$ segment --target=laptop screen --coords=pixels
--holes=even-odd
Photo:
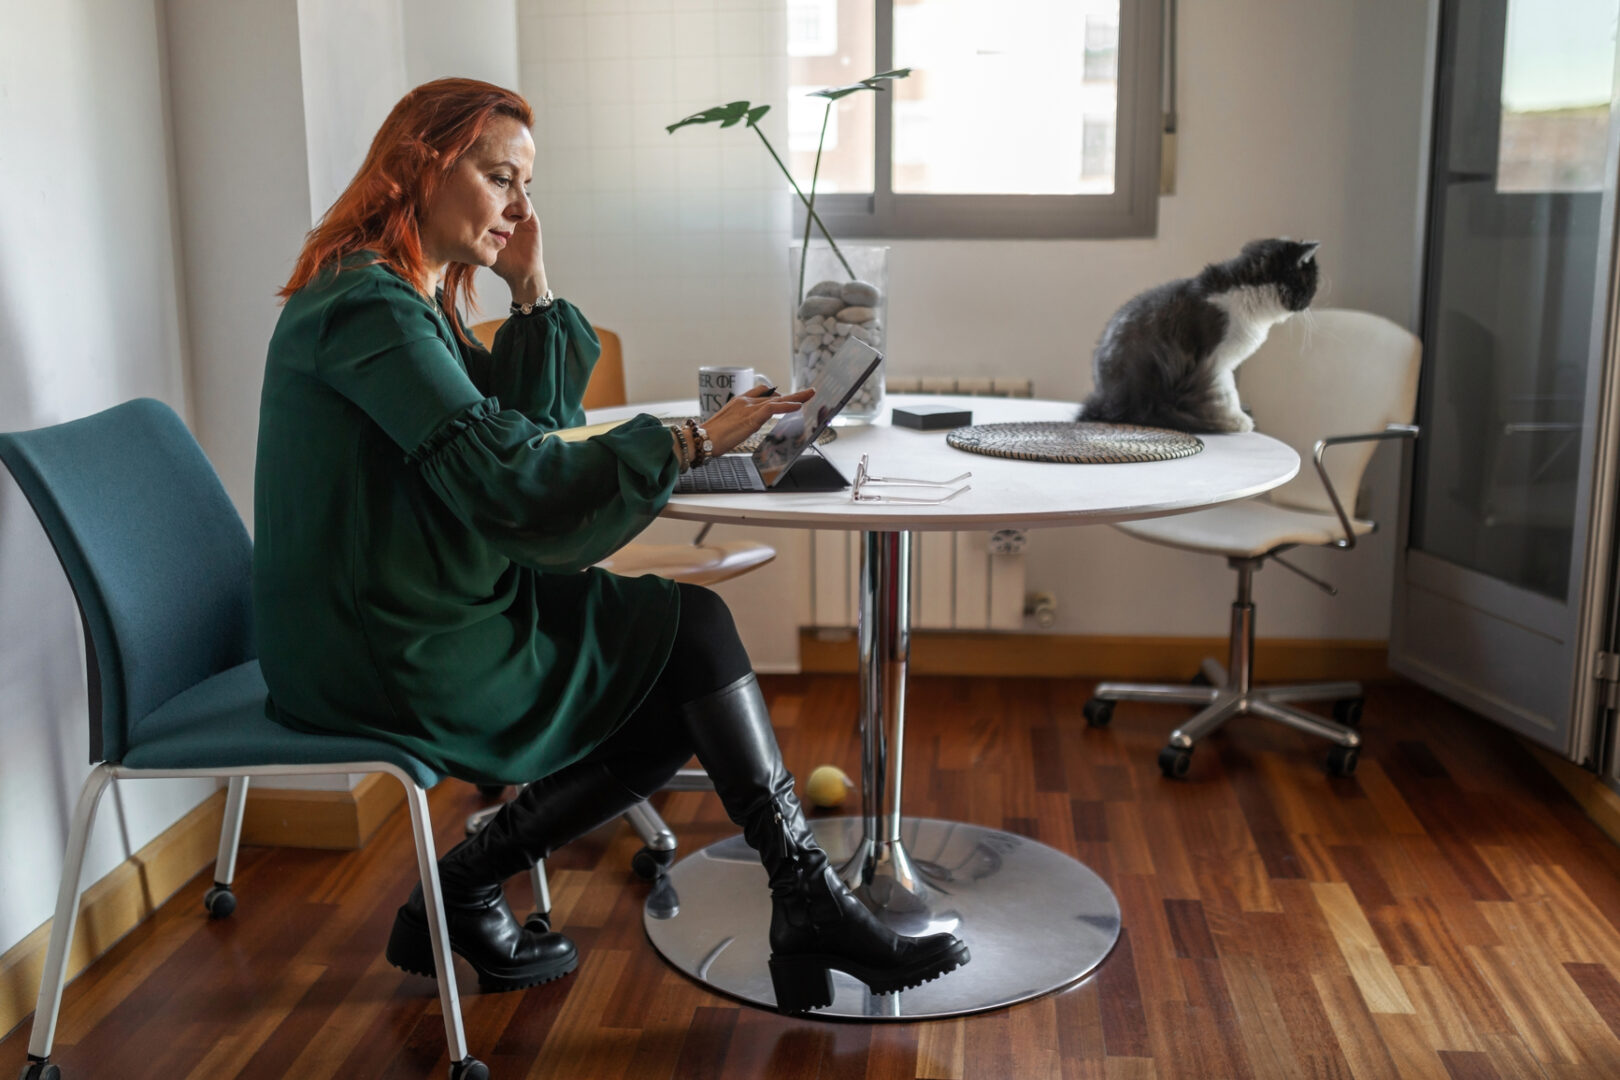
[[[781,417],[751,457],[766,487],[774,487],[803,452],[817,440],[883,358],[877,350],[851,335],[816,375],[810,384],[815,393],[798,411]]]

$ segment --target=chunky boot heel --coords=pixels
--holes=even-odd
[[[385,958],[389,964],[407,973],[432,978],[436,978],[436,967],[432,950],[431,940],[425,925],[413,925],[402,908],[394,921],[385,952]]]
[[[768,961],[778,1010],[784,1014],[802,1013],[831,1006],[834,996],[831,971],[825,964],[803,957],[772,958]]]

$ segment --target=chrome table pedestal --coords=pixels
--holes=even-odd
[[[901,786],[906,672],[909,653],[910,533],[866,531],[863,535],[859,623],[862,733],[862,817],[813,820],[818,840],[851,886],[884,923],[903,935],[953,931],[969,945],[971,963],[941,978],[895,995],[873,996],[854,978],[834,972],[835,1001],[812,1016],[900,1020],[946,1017],[994,1009],[1056,990],[1088,975],[1108,956],[1120,933],[1120,909],[1111,889],[1087,866],[1047,845],[995,829],[931,819],[901,818]],[[717,991],[770,1008],[776,1005],[767,966],[770,905],[765,871],[739,835],[700,850],[677,863],[648,896],[643,921],[652,943],[671,964]]]

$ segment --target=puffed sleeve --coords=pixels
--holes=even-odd
[[[352,289],[333,309],[322,332],[316,374],[369,415],[401,449],[429,488],[468,526],[513,560],[540,570],[579,571],[606,557],[647,526],[667,501],[679,473],[670,436],[657,420],[646,415],[590,440],[564,443],[518,409],[503,409],[498,398],[481,394],[442,337],[428,303],[396,292],[388,282]]]
[[[585,421],[581,402],[602,348],[592,325],[570,302],[559,298],[549,307],[526,316],[509,317],[496,333],[491,351],[476,345],[463,350],[471,380],[485,395],[498,398],[506,408],[518,410],[544,428],[580,427]]]

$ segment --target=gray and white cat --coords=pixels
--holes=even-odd
[[[1081,407],[1079,419],[1149,425],[1200,433],[1253,431],[1253,421],[1241,408],[1234,380],[1235,369],[1263,344],[1272,326],[1309,307],[1318,285],[1317,243],[1263,238],[1247,243],[1236,258],[1206,266],[1197,276],[1166,283],[1139,294],[1120,308],[1105,325],[1094,354],[1094,390]]]

